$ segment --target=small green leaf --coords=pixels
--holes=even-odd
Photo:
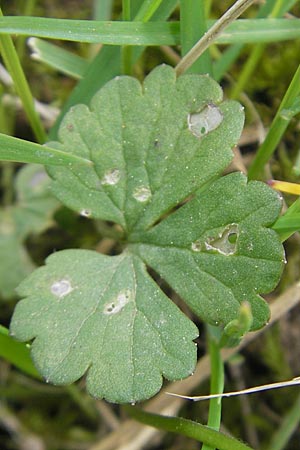
[[[44,170],[41,166],[33,165],[28,165],[19,170],[15,180],[16,196],[16,204],[4,208],[0,208],[0,257],[1,261],[0,272],[0,294],[5,300],[16,296],[15,289],[18,285],[35,267],[24,245],[24,240],[32,233],[40,233],[52,224],[52,215],[59,205],[58,201],[53,197],[49,191],[49,178]]]
[[[152,396],[161,388],[163,374],[168,379],[184,378],[193,372],[196,359],[196,348],[192,340],[197,337],[197,329],[162,292],[148,274],[144,265],[140,259],[125,253],[119,256],[110,257],[86,250],[67,250],[51,255],[47,261],[47,266],[37,270],[19,286],[19,294],[28,298],[17,305],[11,325],[11,333],[16,335],[20,340],[30,340],[36,338],[32,345],[32,355],[36,366],[47,380],[56,384],[63,384],[73,382],[87,372],[87,389],[93,396],[103,397],[112,402],[135,402]]]
[[[220,348],[225,346],[230,347],[234,347],[238,345],[241,341],[245,334],[250,330],[252,325],[253,319],[251,308],[249,302],[243,302],[240,306],[239,314],[237,318],[227,324],[224,329],[220,341]]]
[[[4,215],[2,211],[0,211],[0,220],[1,224],[0,229],[0,256],[1,260],[0,271],[0,293],[2,298],[6,300],[16,296],[15,290],[18,285],[35,267],[22,243],[17,238],[13,232],[12,225],[13,227],[13,219],[9,213]]]

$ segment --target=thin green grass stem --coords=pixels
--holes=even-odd
[[[23,61],[24,56],[25,52],[26,40],[27,38],[24,36],[19,36],[16,42],[16,50],[20,61]],[[26,0],[28,1],[24,2],[24,6],[22,14],[24,16],[32,16],[34,13],[35,8],[37,1],[38,0]]]
[[[132,73],[132,50],[131,46],[123,45],[121,51],[121,69],[123,74],[126,75],[131,75]],[[130,21],[131,19],[131,0],[122,0],[122,17],[123,21]]]
[[[3,160],[1,164],[2,168],[2,178],[1,183],[3,190],[3,198],[2,200],[3,206],[8,206],[12,204],[14,195],[13,190],[13,184],[14,166],[12,163],[4,161]]]
[[[4,105],[4,102],[0,102],[0,133],[11,135],[14,133],[15,121],[15,109],[13,108],[9,105]],[[0,97],[1,99],[5,91],[4,85],[0,85]]]
[[[93,3],[93,19],[96,20],[103,20],[103,21],[107,20],[111,20],[111,16],[113,7],[113,0],[94,0]]]
[[[131,19],[131,0],[122,0],[122,19],[125,21],[130,21]]]
[[[133,63],[132,52],[132,47],[130,46],[125,46],[122,46],[121,55],[121,64],[122,68],[121,70],[123,75],[132,75],[132,67]]]
[[[134,18],[134,22],[141,22],[145,23],[149,21],[156,12],[161,5],[163,0],[145,0],[142,4],[140,8]],[[134,57],[132,46],[123,46],[121,52],[121,61],[122,73],[128,75],[132,75],[132,69],[133,65]],[[130,1],[123,0],[123,20],[131,21],[131,14],[132,10],[130,6]]]
[[[224,75],[228,72],[229,69],[240,54],[244,46],[244,43],[236,43],[225,50],[222,55],[214,64],[213,70],[216,81],[220,81]],[[261,6],[257,14],[257,18],[264,18],[268,16],[272,10],[274,2],[274,0],[268,0],[263,4]],[[240,88],[238,84],[242,82],[243,71],[238,80],[237,83],[234,87],[230,98],[237,97]],[[249,58],[246,63],[252,68],[253,61],[248,63]],[[258,48],[261,44],[257,43]],[[246,73],[246,68],[244,70]]]
[[[201,38],[182,59],[175,68],[177,75],[180,75],[188,70],[194,63],[217,38],[227,26],[239,17],[247,8],[251,6],[254,0],[237,0],[232,7],[227,10],[224,14]]]
[[[94,422],[98,422],[99,420],[99,416],[96,408],[92,398],[89,397],[81,391],[80,390],[76,384],[73,384],[65,386],[65,390],[73,401],[80,409],[85,415],[87,417]]]
[[[22,102],[24,109],[36,138],[39,143],[44,143],[46,139],[46,135],[41,121],[34,107],[34,101],[29,87],[12,40],[10,36],[6,35],[0,35],[0,50],[5,64],[13,80],[17,92]],[[0,9],[0,17],[3,16],[1,8]]]
[[[186,55],[198,40],[206,33],[207,29],[205,10],[205,2],[202,0],[180,0],[180,19],[181,41],[182,56]],[[193,73],[208,73],[212,76],[212,67],[210,55],[207,49],[189,68],[186,72]]]
[[[230,96],[230,98],[235,99],[239,98],[240,94],[244,91],[245,87],[249,81],[258,64],[265,49],[266,45],[264,44],[256,44],[246,62],[241,73],[240,74],[237,82],[234,87]]]
[[[218,55],[218,59],[214,62],[213,67],[213,72],[215,80],[219,82],[228,71],[234,62],[238,57],[244,45],[245,44],[234,44],[229,47],[224,51],[222,55]],[[216,49],[216,46],[212,48]]]
[[[268,450],[281,450],[285,449],[292,435],[298,427],[300,420],[300,394],[294,403],[292,407],[287,413],[276,432],[273,434],[272,439],[268,448]]]
[[[249,168],[248,175],[249,179],[260,178],[262,175],[264,167],[274,152],[293,116],[288,114],[284,114],[284,110],[287,111],[291,108],[296,99],[300,93],[300,65],[299,65],[278,110],[267,135],[263,143],[259,149],[252,163]]]
[[[163,0],[145,0],[135,17],[134,20],[137,21],[146,22],[150,20],[150,19],[157,10],[162,3]]]
[[[205,3],[205,13],[206,17],[209,17],[210,15],[211,10],[212,6],[212,0],[207,0],[203,3]]]
[[[140,422],[155,428],[185,436],[193,439],[199,442],[202,442],[211,446],[208,448],[217,448],[220,450],[253,450],[249,446],[235,439],[196,422],[182,418],[172,417],[168,417],[147,412],[135,407],[129,406],[124,406],[124,408],[129,414],[133,418]]]
[[[218,332],[219,330],[215,327],[208,325],[207,328],[208,343],[211,367],[210,392],[212,394],[216,394],[223,393],[224,387],[224,364],[221,355]],[[207,426],[217,431],[219,430],[221,422],[222,402],[222,398],[215,398],[210,400],[209,404],[209,408],[208,421]],[[215,446],[204,444],[201,450],[215,450]]]
[[[300,196],[288,209],[285,214],[280,216],[277,220],[272,226],[272,227],[278,234],[282,242],[284,242],[297,231],[300,231]]]
[[[230,97],[233,99],[237,99],[244,90],[248,83],[250,84],[252,74],[253,74],[263,54],[267,44],[260,43],[255,45],[250,54],[245,64],[236,84],[233,89]],[[273,5],[271,10],[267,17],[271,19],[279,17],[282,15],[282,8],[286,0],[277,0]]]

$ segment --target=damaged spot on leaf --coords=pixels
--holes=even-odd
[[[213,103],[208,103],[200,112],[189,114],[188,117],[188,127],[191,133],[198,138],[200,138],[205,135],[214,130],[220,125],[223,120],[223,114],[219,108]]]
[[[196,241],[191,244],[191,249],[195,252],[200,252],[202,249],[202,245],[200,241]]]
[[[51,290],[52,294],[56,295],[57,297],[61,298],[70,293],[73,289],[70,282],[68,280],[64,279],[58,281],[53,283],[51,286]]]
[[[112,315],[117,313],[121,311],[124,307],[130,300],[132,296],[132,294],[130,290],[124,290],[126,291],[121,291],[114,300],[108,303],[104,306],[104,311],[103,309],[104,314],[108,315]]]
[[[221,254],[227,256],[235,254],[237,249],[237,240],[239,234],[238,225],[233,223],[229,225],[225,228],[223,232],[219,233],[218,238],[208,238],[205,243],[206,250],[211,251],[216,251]]]
[[[110,170],[105,173],[103,179],[102,177],[101,184],[104,185],[114,185],[118,183],[120,179],[121,173],[120,175],[120,170],[119,170],[115,168]]]
[[[144,203],[142,202],[147,202],[151,197],[151,192],[149,188],[141,186],[141,187],[136,188],[133,194],[133,197],[138,201]]]
[[[87,218],[91,216],[91,211],[87,209],[83,209],[80,211],[80,215],[84,217],[88,217]]]

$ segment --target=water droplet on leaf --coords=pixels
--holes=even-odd
[[[208,103],[199,113],[193,113],[188,115],[188,127],[192,134],[198,138],[200,138],[205,135],[214,130],[220,125],[223,120],[223,115],[221,111],[217,106],[212,103]]]

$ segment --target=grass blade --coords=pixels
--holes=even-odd
[[[17,342],[11,337],[9,335],[8,329],[0,325],[0,356],[12,364],[20,369],[27,374],[35,378],[40,378],[40,377],[32,362],[30,355],[30,350],[25,343]]]
[[[95,21],[45,18],[41,17],[26,17],[12,16],[0,18],[0,34],[14,34],[47,38],[89,43],[100,43],[110,45],[138,45],[142,46],[149,45],[175,45],[179,43],[179,24],[175,22],[147,22],[147,23],[128,21]]]
[[[0,134],[0,159],[6,161],[14,161],[26,163],[34,163],[46,165],[52,165],[65,166],[71,164],[77,164],[92,165],[91,161],[85,159],[70,153],[68,153],[42,145],[20,139],[2,134]]]
[[[207,31],[207,27],[205,13],[205,6],[203,0],[181,0],[180,5],[181,46],[182,52],[183,57]],[[195,73],[205,73],[212,74],[212,69],[210,55],[207,49],[201,57],[197,59],[193,65],[189,68],[188,72]]]
[[[299,65],[277,112],[265,140],[259,149],[252,163],[249,168],[248,175],[249,179],[257,178],[261,176],[264,166],[268,161],[274,152],[280,140],[293,116],[292,114],[282,114],[284,110],[287,111],[292,107],[300,93],[300,65]]]
[[[176,67],[176,71],[177,75],[181,74],[191,67],[192,65],[216,39],[230,23],[234,22],[253,2],[255,0],[237,0],[232,7],[227,10],[223,15],[207,32],[190,50],[179,63]]]
[[[212,446],[216,447],[220,450],[252,450],[249,446],[235,439],[203,425],[186,419],[174,417],[168,417],[147,412],[135,407],[126,406],[124,409],[136,420],[147,425],[166,431],[173,432],[189,437],[199,442],[202,442]]]
[[[55,69],[76,79],[81,79],[84,75],[88,68],[89,64],[87,60],[56,45],[50,43],[42,39],[32,37],[28,40],[28,44],[32,52],[31,57],[36,60],[44,63],[50,67]]]
[[[271,442],[268,448],[270,450],[281,450],[285,449],[291,436],[296,430],[299,424],[300,420],[300,396],[299,394],[291,409],[287,413],[281,422],[280,426],[274,434],[273,434]]]
[[[94,21],[32,17],[8,17],[0,17],[0,35],[13,34],[36,37],[90,43],[100,43],[108,45],[131,45],[135,46],[156,45],[180,45],[180,27],[179,22],[173,22],[153,21],[144,23],[132,21]],[[300,19],[245,19],[236,20],[218,35],[213,37],[215,43],[219,44],[250,43],[265,43],[296,39],[300,37]],[[153,20],[159,12],[167,9],[163,3],[153,16]],[[216,21],[208,20],[208,27],[215,26]],[[173,0],[168,3],[172,6],[176,2]]]
[[[38,141],[41,143],[45,142],[46,138],[46,134],[40,119],[34,107],[34,101],[29,87],[12,40],[10,36],[4,35],[0,35],[0,50],[6,66],[13,80],[17,92],[21,100],[29,122]],[[2,17],[2,11],[0,7],[0,21]]]
[[[93,5],[93,16],[94,20],[110,20],[111,18],[112,11],[113,5],[113,0],[94,0]]]

